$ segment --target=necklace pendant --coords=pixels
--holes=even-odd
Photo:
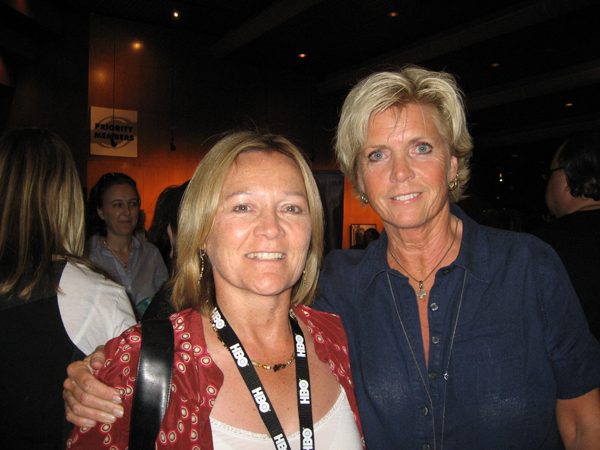
[[[418,288],[417,297],[420,299],[426,298],[427,292],[424,288],[424,281],[418,281]]]

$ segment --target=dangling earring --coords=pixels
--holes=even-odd
[[[200,274],[197,282],[199,285],[203,277],[204,269],[204,257],[206,254],[205,250],[203,249],[201,249],[199,253],[201,266],[200,270]]]
[[[458,172],[455,177],[452,181],[448,183],[449,190],[452,191],[456,190],[459,186],[459,179]]]
[[[369,203],[369,200],[365,192],[361,192],[359,198],[361,202],[361,203],[365,204],[365,205]]]
[[[306,285],[307,284],[306,275],[306,270],[307,269],[303,270],[302,274],[302,278],[301,283],[302,285]]]

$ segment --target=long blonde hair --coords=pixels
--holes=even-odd
[[[172,304],[177,311],[190,306],[198,309],[206,315],[214,307],[215,301],[214,283],[210,261],[207,255],[201,253],[212,226],[218,208],[222,186],[227,175],[240,154],[249,151],[278,152],[292,159],[298,167],[303,177],[307,195],[312,227],[312,234],[303,278],[297,282],[292,291],[292,304],[308,304],[313,301],[316,289],[319,270],[322,258],[324,225],[323,220],[323,211],[317,186],[311,171],[301,151],[287,139],[281,136],[250,131],[228,133],[214,145],[198,166],[186,190],[180,208],[176,246],[177,254],[175,277],[173,281]]]
[[[49,131],[31,128],[11,131],[4,135],[0,141],[0,294],[7,294],[18,286],[18,298],[28,299],[36,285],[47,275],[57,285],[52,274],[52,256],[81,256],[84,248],[84,203],[80,181],[70,149],[60,137]],[[25,276],[32,277],[23,282]]]

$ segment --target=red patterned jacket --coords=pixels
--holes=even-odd
[[[157,448],[204,450],[213,450],[212,435],[209,416],[223,381],[223,374],[213,361],[208,351],[201,318],[197,311],[189,309],[172,315],[170,319],[174,327],[175,341],[174,371],[172,380],[170,401],[156,441]],[[92,428],[75,428],[67,442],[67,448],[122,450],[127,448],[129,437],[129,424],[141,341],[140,324],[125,331],[121,336],[113,339],[106,344],[105,351],[107,358],[105,365],[99,372],[98,379],[120,390],[124,408],[124,417],[113,424],[99,424]],[[345,391],[362,438],[362,434],[349,364],[347,339],[339,316],[314,310],[305,306],[298,306],[293,309],[297,316],[310,330],[318,358],[328,364],[333,374]]]

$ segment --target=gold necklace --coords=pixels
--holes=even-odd
[[[287,361],[282,363],[268,364],[264,364],[256,361],[250,358],[249,357],[250,361],[254,367],[258,367],[265,370],[273,370],[273,373],[286,368],[290,366],[295,360],[295,348],[290,357]],[[221,337],[213,322],[212,322],[212,327],[220,342],[226,347],[227,346]]]
[[[450,245],[445,252],[442,257],[429,273],[422,279],[420,280],[415,277],[408,272],[400,263],[396,256],[390,249],[389,252],[394,260],[402,270],[404,272],[411,278],[418,283],[418,287],[417,296],[420,300],[427,296],[427,292],[424,288],[424,283],[433,273],[437,269],[448,254],[453,246],[455,242],[457,235],[457,230],[459,221],[457,218],[456,224],[454,229],[454,233],[453,238]]]
[[[285,363],[267,364],[263,364],[258,362],[251,359],[250,360],[253,366],[261,368],[267,370],[272,370],[275,372],[284,369],[292,364],[295,359],[295,351],[293,351],[288,361],[284,362]]]
[[[109,250],[117,259],[125,270],[127,270],[128,262],[123,260],[117,252],[110,246],[106,240],[107,239],[103,239],[103,243]],[[131,240],[128,247],[128,257],[131,250]]]

